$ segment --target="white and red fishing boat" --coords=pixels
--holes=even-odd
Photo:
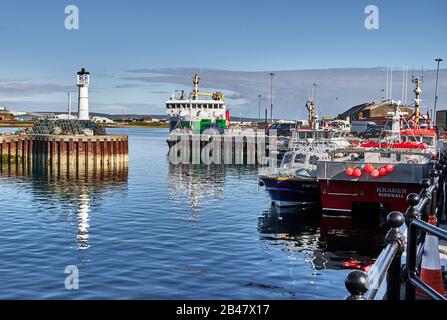
[[[290,151],[285,153],[279,168],[261,168],[259,176],[260,185],[265,187],[271,199],[273,204],[279,207],[320,205],[320,185],[316,176],[318,162],[333,159],[341,162],[346,159],[344,153],[340,152],[330,155],[328,152],[345,148],[351,145],[347,139],[348,133],[342,130],[336,129],[320,129],[315,114],[315,106],[312,101],[307,101],[306,107],[309,111],[309,128],[301,128],[293,131],[289,144]]]
[[[397,106],[393,119],[391,134],[383,140],[363,143],[360,148],[343,151],[351,154],[351,160],[344,163],[333,161],[320,161],[317,170],[317,178],[320,184],[322,205],[325,216],[340,218],[351,218],[356,214],[363,216],[373,213],[388,212],[395,210],[405,211],[408,206],[406,200],[407,194],[420,192],[420,181],[429,176],[429,172],[432,167],[432,159],[437,155],[437,140],[435,130],[428,119],[420,116],[420,81],[417,77],[412,80],[416,84],[415,113],[408,119],[402,120]],[[407,122],[403,127],[402,122]]]

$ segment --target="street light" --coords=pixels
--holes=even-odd
[[[261,113],[260,115],[261,109],[261,97],[262,97],[260,93],[258,96],[259,100],[258,107],[258,127],[259,129],[260,121]]]
[[[272,72],[270,73],[269,74],[271,78],[271,92],[270,96],[271,100],[271,111],[270,109],[271,117],[271,122],[273,125],[273,76],[276,74]]]
[[[337,98],[336,96],[336,102],[337,114],[340,115],[339,100],[338,96]]]
[[[440,62],[443,62],[444,60],[440,58],[435,59],[435,60],[437,63],[437,68],[436,85],[435,94],[434,111],[434,116],[433,114],[434,122],[435,127],[436,125],[436,120],[437,114],[436,114],[438,95],[438,88],[439,76]]]

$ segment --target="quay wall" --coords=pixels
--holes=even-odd
[[[16,165],[31,166],[35,165],[48,167],[53,170],[64,171],[66,170],[81,169],[105,168],[128,163],[128,137],[124,135],[101,135],[97,136],[77,135],[12,135],[0,137],[1,166],[16,164]]]

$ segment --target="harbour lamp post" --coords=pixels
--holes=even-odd
[[[337,114],[340,115],[339,100],[338,96],[337,98],[336,96],[336,102]]]
[[[268,111],[266,106],[265,111],[265,125],[264,130],[267,130],[268,128]]]
[[[260,121],[261,113],[260,115],[261,109],[261,97],[262,97],[260,93],[258,96],[259,101],[258,104],[258,129],[260,125]]]
[[[270,109],[271,116],[270,114],[271,118],[271,122],[273,125],[273,76],[276,74],[272,72],[270,73],[269,73],[271,80],[271,90],[270,94],[271,102],[271,111]]]
[[[443,59],[439,58],[435,59],[435,60],[437,63],[437,68],[436,85],[435,94],[434,111],[434,116],[433,114],[434,122],[435,127],[437,118],[436,120],[437,114],[436,114],[438,95],[438,89],[439,75],[440,63],[444,61]]]

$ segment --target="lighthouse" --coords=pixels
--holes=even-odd
[[[90,73],[88,72],[83,68],[77,74],[77,85],[79,89],[78,96],[78,119],[81,120],[89,120],[89,110],[88,91],[89,85]]]

